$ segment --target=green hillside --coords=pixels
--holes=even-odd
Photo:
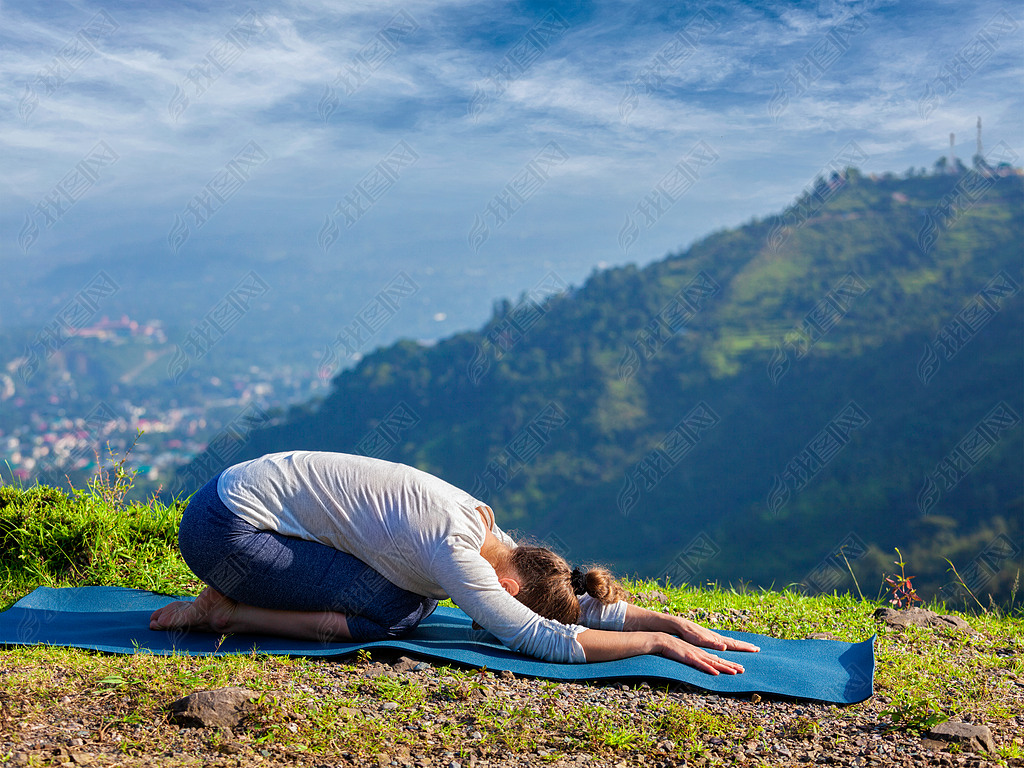
[[[223,465],[268,452],[296,448],[358,452],[414,464],[471,491],[495,507],[500,524],[548,541],[572,560],[604,562],[624,573],[687,582],[803,583],[810,592],[854,588],[841,549],[871,595],[899,546],[924,592],[961,599],[948,559],[973,591],[1006,597],[1021,563],[1024,504],[1022,253],[1024,214],[1021,176],[1016,173],[867,178],[853,169],[818,183],[781,215],[710,235],[684,252],[647,266],[596,271],[581,287],[567,287],[552,273],[514,301],[499,302],[487,326],[426,346],[408,341],[377,350],[335,378],[332,394],[238,444],[222,443],[190,467],[179,488],[191,490]]]

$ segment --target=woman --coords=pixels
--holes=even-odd
[[[180,552],[192,570],[209,585],[194,602],[174,602],[152,613],[150,629],[191,629],[221,633],[259,633],[318,640],[373,640],[405,634],[433,611],[440,599],[450,597],[461,609],[510,648],[550,661],[575,662],[609,660],[656,652],[711,674],[743,672],[742,666],[701,649],[756,651],[756,646],[721,636],[678,617],[656,613],[624,602],[625,593],[606,570],[571,571],[563,559],[542,547],[519,546],[496,525],[490,508],[459,489],[419,469],[377,459],[337,453],[296,451],[266,455],[228,468],[194,495],[183,515],[179,533]]]

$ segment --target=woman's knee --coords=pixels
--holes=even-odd
[[[425,598],[410,610],[403,611],[398,615],[387,617],[380,617],[376,620],[360,615],[348,616],[348,627],[353,639],[363,641],[397,639],[406,635],[416,628],[422,620],[431,614],[437,605],[438,601]]]
[[[428,616],[433,612],[439,601],[425,598],[413,609],[394,623],[388,628],[389,638],[395,638],[400,637],[410,632],[414,629]]]

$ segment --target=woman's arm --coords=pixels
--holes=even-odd
[[[583,648],[587,662],[614,660],[645,654],[658,654],[693,667],[700,671],[715,675],[720,673],[735,674],[744,672],[743,666],[735,662],[720,658],[679,638],[664,632],[642,631],[626,631],[620,632],[588,629],[577,634],[576,640]]]
[[[676,615],[656,612],[628,604],[624,621],[623,632],[636,631],[659,632],[677,635],[692,645],[717,650],[756,652],[760,650],[756,645],[723,636]]]

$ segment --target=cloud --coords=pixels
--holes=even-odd
[[[649,259],[707,232],[710,212],[725,225],[787,205],[820,166],[850,139],[870,149],[872,171],[932,164],[951,129],[967,138],[981,113],[989,136],[1020,144],[1020,30],[1011,35],[961,90],[942,100],[926,120],[918,114],[918,102],[931,77],[1003,6],[987,1],[968,6],[922,2],[707,5],[710,20],[692,49],[665,66],[667,48],[696,17],[694,7],[600,3],[581,7],[555,6],[566,29],[538,38],[535,27],[549,10],[475,2],[331,3],[326,1],[261,3],[247,33],[245,7],[124,4],[108,10],[116,24],[51,92],[35,83],[71,38],[105,6],[88,2],[44,12],[37,6],[5,4],[5,56],[0,84],[0,150],[8,161],[0,194],[2,231],[18,233],[24,219],[98,141],[106,141],[121,156],[83,196],[68,219],[43,232],[28,255],[8,236],[3,252],[23,269],[164,242],[175,216],[251,140],[270,156],[210,226],[230,244],[233,231],[273,253],[314,251],[312,258],[336,258],[316,252],[316,234],[330,210],[365,178],[400,139],[420,155],[346,237],[351,252],[376,254],[368,270],[405,260],[410,243],[424,244],[417,258],[425,266],[471,255],[465,239],[473,218],[547,142],[557,142],[569,156],[538,194],[487,243],[487,252],[509,270],[485,269],[489,288],[505,280],[509,296],[521,289],[515,253],[527,248],[538,261],[621,259],[615,240],[621,217],[696,141],[705,141],[721,155],[699,187],[639,246]],[[861,12],[866,26],[831,65],[789,96],[785,109],[773,120],[772,96],[840,19]],[[26,117],[18,109],[33,86],[39,102]],[[387,30],[397,13],[406,21],[405,33]],[[520,64],[500,80],[494,72],[515,60]],[[120,226],[99,223],[105,210]]]

